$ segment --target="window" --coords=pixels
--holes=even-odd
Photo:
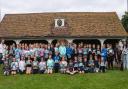
[[[55,19],[55,27],[63,27],[64,25],[64,19]]]

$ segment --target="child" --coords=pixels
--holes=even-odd
[[[56,52],[54,57],[53,58],[55,64],[54,65],[55,73],[58,73],[60,66],[59,61],[60,63],[60,57],[58,53],[59,52]]]
[[[38,64],[37,57],[34,57],[34,61],[32,62],[33,74],[37,74],[38,72]]]
[[[77,56],[74,56],[74,64],[73,62],[74,66],[74,71],[77,72],[78,72],[78,68],[79,64],[78,61]]]
[[[105,73],[105,63],[102,57],[100,65],[100,72],[101,72]]]
[[[24,57],[21,57],[21,59],[19,63],[19,70],[20,74],[24,74],[25,72],[25,66],[26,66],[25,62]]]
[[[41,62],[39,64],[39,72],[40,74],[44,74],[46,70],[46,63],[43,58],[42,56],[41,58]]]
[[[88,68],[89,70],[88,65],[87,56],[85,56],[83,61],[84,69],[84,73],[88,73]]]
[[[9,65],[7,61],[6,62],[5,60],[3,69],[4,71],[4,75],[7,76],[10,74],[10,69]]]
[[[75,73],[74,70],[73,64],[72,60],[69,60],[68,68],[67,69],[67,73],[71,75],[73,75]]]
[[[79,74],[84,73],[84,66],[82,61],[82,57],[79,57],[79,73],[81,73]]]
[[[26,62],[26,74],[31,74],[32,68],[32,63],[29,55],[28,58]]]
[[[94,64],[95,68],[95,72],[99,72],[99,62],[96,54],[95,56]]]
[[[12,75],[16,75],[18,68],[18,61],[17,63],[15,58],[13,58],[13,62],[11,64],[11,73]]]
[[[52,74],[53,72],[54,62],[51,55],[49,55],[49,57],[47,61],[47,72],[48,74]]]
[[[60,72],[64,74],[66,73],[67,65],[67,61],[65,61],[65,57],[63,56],[61,61],[60,62]]]
[[[89,64],[88,63],[89,67],[89,70],[92,74],[94,71],[94,61],[92,57],[92,55],[90,55]]]

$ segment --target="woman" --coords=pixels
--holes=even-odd
[[[128,43],[126,47],[124,47],[122,54],[123,64],[123,68],[128,70]]]

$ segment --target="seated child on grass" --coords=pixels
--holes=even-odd
[[[66,73],[67,65],[67,61],[65,61],[65,57],[63,56],[60,62],[60,71],[63,75],[64,74]]]
[[[26,62],[26,74],[31,74],[32,70],[32,62],[30,58],[30,56],[28,56],[28,58]]]
[[[79,71],[80,75],[82,73],[84,73],[84,67],[81,55],[79,58]]]
[[[49,57],[47,61],[47,72],[48,74],[52,74],[53,72],[54,62],[52,58],[52,55],[49,55]]]
[[[90,55],[90,58],[88,64],[89,68],[89,72],[93,73],[94,71],[94,61],[92,57],[92,55]]]
[[[96,54],[95,56],[94,64],[95,70],[95,72],[99,72],[99,62]]]
[[[37,74],[38,72],[38,64],[37,57],[34,57],[34,61],[32,62],[33,74]]]
[[[6,75],[7,77],[10,73],[10,69],[7,59],[6,61],[5,59],[3,69],[5,77]]]
[[[73,61],[74,68],[74,70],[77,74],[78,70],[79,64],[77,56],[74,56],[74,63]]]
[[[43,58],[42,56],[41,58],[41,62],[39,64],[39,72],[40,74],[44,74],[46,71],[46,63],[44,59]]]
[[[24,58],[25,57],[21,57],[21,60],[19,62],[19,70],[20,74],[24,74],[25,73],[26,65]]]
[[[11,73],[12,75],[16,75],[17,74],[18,66],[18,61],[17,63],[15,58],[13,58],[13,62],[11,64]]]
[[[74,68],[72,60],[69,60],[67,71],[67,73],[71,75],[75,74]]]

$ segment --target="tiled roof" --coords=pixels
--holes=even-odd
[[[6,14],[2,21],[0,25],[0,37],[20,37],[40,37],[59,36],[76,37],[93,37],[91,36],[98,37],[121,37],[128,36],[128,34],[124,29],[116,13],[114,12],[59,12],[55,13],[37,13],[19,14]],[[66,19],[65,20],[65,21],[68,25],[69,26],[65,27],[64,32],[62,28],[61,31],[57,29],[54,29],[54,20],[58,18]],[[65,34],[67,32],[70,34]],[[54,33],[59,33],[57,34],[52,34]],[[54,31],[56,32],[53,32]]]

